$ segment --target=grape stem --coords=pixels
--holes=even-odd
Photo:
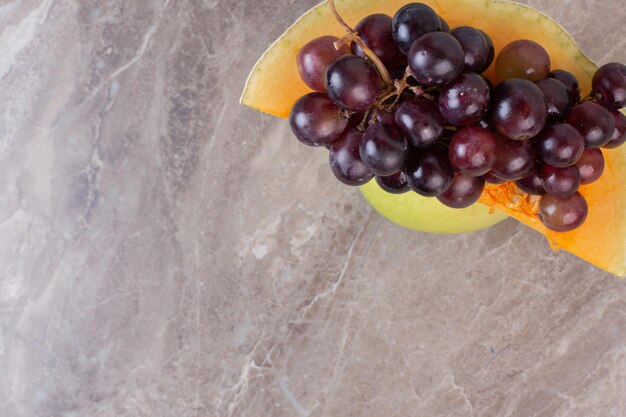
[[[388,71],[385,66],[375,53],[368,47],[365,44],[360,38],[355,30],[349,26],[337,11],[334,0],[326,0],[334,16],[341,26],[348,32],[346,36],[335,42],[335,48],[339,49],[348,42],[355,42],[362,50],[367,57],[373,62],[384,81],[389,86],[393,86],[393,81]]]

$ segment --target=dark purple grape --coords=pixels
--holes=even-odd
[[[381,92],[383,87],[383,83],[374,65],[363,58],[351,55],[341,57],[332,63],[328,68],[326,75],[326,87],[329,97],[340,107],[344,109],[356,112],[362,112],[369,108],[376,100]]]
[[[452,182],[454,173],[452,166],[450,164],[447,153],[444,148],[435,145],[431,147],[423,149],[415,149],[410,153],[407,164],[406,172],[408,181],[411,189],[423,196],[430,197],[435,197],[445,192],[450,186]]]
[[[449,147],[449,157],[452,165],[465,174],[473,176],[480,176],[488,173],[491,169],[495,161],[497,145],[495,137],[487,130],[477,126],[469,126],[458,131],[453,137]]]
[[[614,120],[615,124],[615,129],[611,139],[608,143],[603,146],[605,148],[610,148],[608,149],[616,148],[622,145],[626,140],[626,116],[618,110],[614,109],[609,110]]]
[[[395,112],[395,123],[404,134],[412,146],[421,147],[432,144],[442,136],[444,128],[444,121],[439,112],[436,105],[431,101],[421,98],[402,103]]]
[[[469,72],[465,72],[455,80],[442,88],[438,98],[438,105],[440,113],[448,123],[457,126],[465,126],[477,123],[481,121],[488,111],[490,99],[490,90],[488,85],[482,76]]]
[[[570,195],[577,191],[581,182],[581,177],[577,167],[573,166],[562,168],[552,166],[548,164],[544,164],[540,172],[541,181],[546,192],[551,195],[562,196],[562,197]]]
[[[360,186],[370,181],[374,176],[367,168],[360,159],[359,148],[363,133],[352,127],[350,127],[332,144],[329,153],[329,162],[333,173],[342,183],[353,186]]]
[[[376,176],[376,180],[379,186],[385,191],[389,193],[396,194],[402,194],[410,191],[410,186],[409,186],[406,173],[403,171],[398,172],[389,176]]]
[[[491,100],[490,122],[499,132],[510,139],[519,140],[524,140],[534,137],[544,128],[547,120],[547,105],[545,97],[539,87],[530,81],[522,79],[512,79],[500,83],[494,90]]]
[[[497,145],[496,152],[496,159],[493,165],[491,172],[500,178],[513,181],[521,179],[528,175],[533,168],[535,157],[534,151],[529,141],[515,141],[502,136],[496,135],[496,141]]]
[[[344,131],[348,124],[348,119],[344,118],[340,115],[340,110],[329,98],[326,94],[320,93],[310,93],[300,98],[294,105],[291,111],[289,120],[293,132],[300,141],[305,144],[311,146],[323,146],[331,143]]]
[[[414,77],[420,84],[427,87],[434,86],[442,86],[454,80],[462,73],[464,65],[464,57],[463,50],[460,43],[450,34],[442,32],[431,32],[422,36],[414,42],[410,49],[408,56],[408,63]]]
[[[533,141],[539,155],[544,162],[557,167],[565,167],[573,165],[580,157],[584,149],[584,139],[577,130],[567,123],[556,123],[547,126]]]
[[[600,67],[593,77],[592,84],[593,91],[600,96],[600,103],[609,108],[619,109],[626,106],[626,65],[619,63],[610,63]]]
[[[579,169],[581,180],[581,184],[585,185],[597,181],[603,174],[605,163],[604,157],[600,149],[586,149],[581,156],[575,166]]]
[[[610,112],[598,104],[590,101],[576,105],[571,111],[566,120],[570,124],[576,128],[583,137],[587,148],[598,148],[604,146],[612,139],[615,128],[615,122]]]
[[[547,78],[536,82],[537,86],[542,90],[546,99],[548,107],[548,120],[562,120],[568,115],[571,109],[574,104],[571,98],[570,93],[565,85],[556,79],[552,78]]]
[[[395,123],[395,117],[394,113],[389,113],[383,110],[379,110],[381,111],[376,112],[375,116],[372,121],[375,123],[383,124],[387,124],[394,125]]]
[[[441,26],[441,31],[444,32],[450,32],[450,30],[449,26],[445,20],[440,16],[439,15]]]
[[[474,72],[479,74],[485,71],[491,63],[489,59],[491,49],[482,32],[474,28],[467,26],[461,26],[450,31],[450,34],[456,38],[461,45],[464,52],[465,71]]]
[[[404,169],[408,145],[406,140],[394,126],[385,124],[375,124],[370,126],[365,130],[360,146],[360,155],[361,159],[371,172],[377,175],[390,175],[398,172]]]
[[[392,26],[392,31],[395,42],[401,52],[407,55],[414,42],[423,35],[427,33],[442,30],[441,22],[440,18],[434,10],[425,4],[417,3],[411,3],[402,7],[394,16]]]
[[[499,81],[503,81],[517,78],[521,78],[533,81],[539,80],[547,77],[550,71],[550,59],[548,53],[542,46],[535,42],[530,40],[517,40],[505,46],[499,54],[496,60],[496,75]]]
[[[372,50],[385,65],[393,64],[397,62],[401,54],[394,41],[392,33],[392,18],[384,14],[373,14],[362,19],[357,25],[355,29],[363,42],[368,48]],[[352,44],[352,50],[354,54],[365,58],[366,56],[359,45],[356,42]]]
[[[452,183],[448,189],[437,197],[440,202],[449,207],[459,209],[468,207],[477,202],[483,192],[485,185],[485,181],[484,177],[475,177],[469,176],[459,173],[455,173]]]
[[[485,69],[485,70],[489,68],[489,67],[493,61],[495,56],[495,50],[494,45],[491,39],[487,33],[481,30],[479,30],[485,39],[487,43],[488,47],[488,52],[487,61],[488,63]]]
[[[330,64],[341,56],[350,53],[348,46],[344,46],[337,51],[333,43],[340,38],[333,36],[323,36],[310,41],[301,48],[296,57],[299,74],[304,82],[312,89],[319,92],[326,92],[325,81],[325,77],[326,71]]]
[[[546,192],[543,186],[541,178],[538,171],[534,168],[528,175],[523,178],[519,180],[515,181],[515,183],[519,189],[528,194],[537,195],[542,195],[546,193]]]
[[[586,201],[580,193],[577,192],[569,196],[562,197],[551,195],[545,195],[540,202],[538,215],[543,224],[548,228],[554,231],[560,232],[564,232],[572,230],[583,224],[587,216],[588,208]]]
[[[484,175],[486,182],[492,184],[497,185],[505,183],[507,180],[499,178],[494,174],[492,172],[488,172],[488,173]]]
[[[563,70],[553,70],[547,77],[552,78],[562,82],[566,87],[570,96],[572,103],[577,104],[580,100],[580,90],[579,83],[575,76],[571,73],[567,71]]]

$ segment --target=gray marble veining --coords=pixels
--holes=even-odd
[[[314,0],[109,0],[1,0],[0,5],[0,314],[0,417],[107,417],[111,416],[220,417],[474,416],[479,417],[626,417],[626,283],[565,253],[553,253],[542,237],[511,220],[472,236],[434,236],[405,231],[385,221],[368,207],[357,191],[338,184],[329,172],[324,152],[297,145],[285,123],[237,104],[246,75],[259,55]],[[623,2],[533,0],[528,2],[561,21],[591,57],[601,62],[626,61],[625,10]]]

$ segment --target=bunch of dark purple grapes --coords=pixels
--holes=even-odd
[[[626,66],[614,63],[601,67],[593,77],[593,94],[581,100],[578,82],[572,73],[562,70],[551,71],[549,56],[543,47],[531,40],[520,40],[507,45],[498,55],[495,66],[498,83],[495,87],[482,74],[491,65],[495,55],[491,38],[481,30],[466,26],[450,30],[444,20],[426,4],[414,3],[404,6],[393,17],[377,14],[366,17],[352,30],[343,22],[330,2],[337,18],[349,32],[343,39],[329,36],[314,39],[300,50],[297,57],[300,74],[305,83],[315,91],[300,98],[291,110],[290,123],[297,138],[307,145],[328,147],[331,170],[342,183],[355,186],[363,185],[374,178],[383,189],[391,193],[415,192],[423,196],[438,198],[446,207],[466,208],[479,199],[487,182],[497,184],[513,181],[521,192],[541,196],[538,216],[548,228],[558,231],[572,230],[584,222],[588,209],[586,201],[578,191],[579,185],[593,183],[603,174],[604,158],[600,148],[614,148],[626,142],[626,117],[617,110],[626,105]]]

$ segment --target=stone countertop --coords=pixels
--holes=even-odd
[[[543,237],[511,220],[486,231],[466,236],[434,236],[402,230],[378,216],[357,193],[331,178],[324,151],[307,149],[294,140],[285,121],[269,117],[237,104],[247,74],[260,54],[313,0],[17,0],[0,2],[0,233],[0,415],[10,417],[259,417],[390,417],[421,416],[591,417],[626,416],[626,283],[568,254],[552,252]],[[527,2],[561,21],[591,57],[600,62],[626,61],[625,10],[623,1],[535,0]]]

